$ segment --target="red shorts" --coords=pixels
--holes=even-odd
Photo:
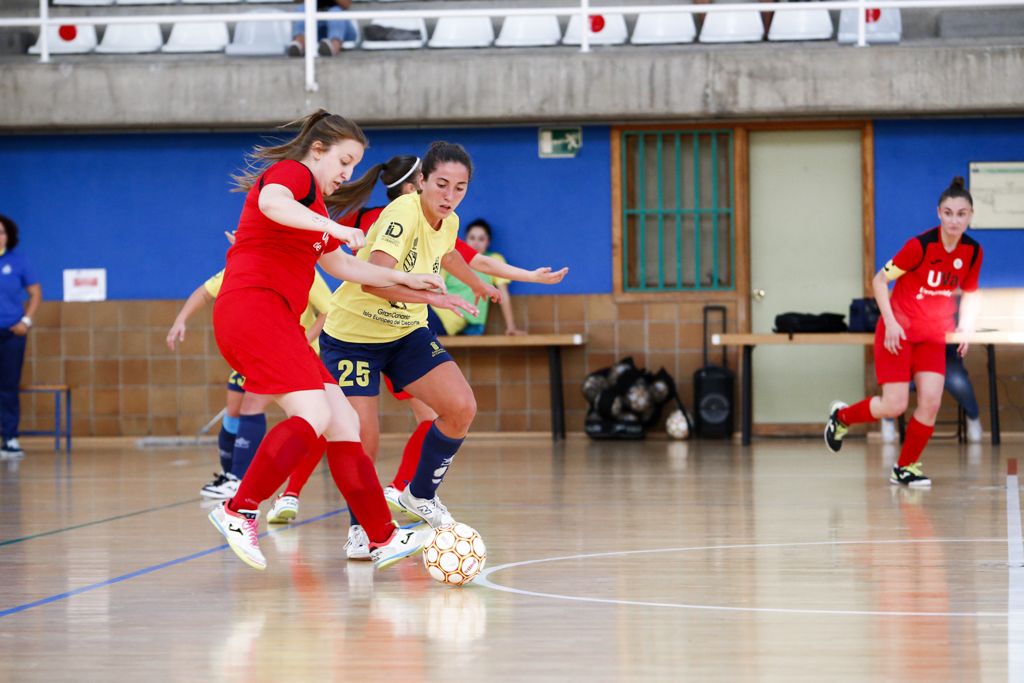
[[[885,329],[884,321],[879,320],[875,334],[874,347],[875,375],[878,384],[910,382],[917,372],[934,372],[945,376],[946,362],[946,346],[944,341],[911,342],[902,339],[900,351],[896,354],[890,352],[884,347]]]
[[[388,389],[391,393],[398,401],[405,401],[414,398],[406,391],[395,392],[392,381],[386,375],[382,374],[382,377]]]
[[[215,338],[222,355],[231,367],[245,376],[245,390],[257,394],[280,394],[304,390],[323,390],[325,384],[333,385],[335,381],[308,342],[303,328],[288,306],[284,298],[272,290],[256,288],[247,288],[226,293],[215,300],[213,315]]]

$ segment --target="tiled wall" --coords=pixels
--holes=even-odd
[[[228,367],[218,354],[210,323],[210,307],[193,316],[185,341],[175,353],[166,348],[165,335],[183,301],[112,301],[96,303],[45,302],[37,313],[29,341],[23,384],[69,383],[73,388],[73,431],[76,436],[195,434],[223,405]],[[632,355],[638,364],[653,370],[664,367],[673,375],[687,404],[692,396],[692,373],[702,365],[702,303],[662,301],[654,303],[616,303],[611,295],[520,296],[513,299],[517,323],[532,333],[584,333],[589,340],[585,347],[563,350],[567,430],[581,431],[586,407],[578,386],[587,372],[607,366],[626,355]],[[547,352],[543,347],[520,350],[452,350],[474,390],[478,404],[475,431],[548,431],[550,426]],[[1024,428],[1023,351],[1003,347],[999,352],[999,384],[1003,430],[1012,431]],[[45,428],[53,424],[52,399],[47,395],[23,395],[23,429]],[[382,431],[405,432],[415,425],[407,410],[388,396],[382,399]],[[988,399],[983,349],[978,348],[968,357],[968,367],[975,382],[986,428]],[[490,317],[488,333],[501,333],[503,326],[497,310]],[[737,368],[737,353],[729,352],[729,367]],[[730,313],[729,330],[735,331],[735,317]],[[950,400],[944,409],[951,414]]]

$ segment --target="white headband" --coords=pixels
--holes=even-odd
[[[386,188],[390,189],[396,187],[400,185],[419,167],[421,158],[417,157],[415,162],[408,172],[395,182],[386,185]]]

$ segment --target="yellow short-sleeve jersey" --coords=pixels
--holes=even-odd
[[[204,282],[203,286],[206,291],[211,297],[216,298],[218,295],[222,285],[225,271],[222,270],[212,276]]]
[[[395,268],[412,273],[440,273],[442,257],[453,249],[459,226],[459,218],[453,213],[445,219],[437,230],[433,229],[423,214],[418,194],[412,193],[397,198],[385,208],[367,234],[366,246],[358,251],[357,257],[367,262],[372,252],[379,251],[396,258]],[[334,293],[324,330],[331,336],[342,341],[358,343],[383,343],[398,340],[419,327],[426,327],[427,305],[423,303],[392,302],[363,291],[360,283],[346,282]]]

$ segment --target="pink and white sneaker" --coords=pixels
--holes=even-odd
[[[226,502],[209,513],[208,517],[212,523],[224,537],[233,551],[243,562],[257,570],[264,570],[266,566],[266,560],[259,547],[258,534],[258,510],[253,511],[241,510],[237,512],[230,510]]]

